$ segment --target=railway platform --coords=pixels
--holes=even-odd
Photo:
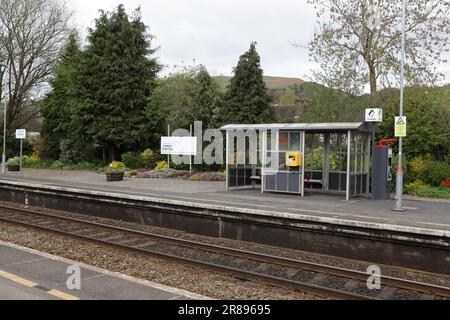
[[[99,268],[83,264],[63,258],[4,242],[0,242],[0,300],[182,300],[205,299],[205,297],[182,290],[107,271]],[[76,274],[71,268],[67,273],[69,266],[78,266],[80,273],[80,289],[67,287],[67,280],[72,284],[77,284],[68,278]]]
[[[21,203],[27,205],[128,221],[208,236],[252,242],[379,263],[395,265],[432,272],[450,274],[450,201],[437,202],[404,200],[405,213],[392,211],[395,205],[394,200],[374,201],[364,198],[353,198],[348,202],[341,196],[310,194],[303,198],[291,195],[265,193],[255,190],[235,190],[226,192],[224,182],[202,182],[173,179],[142,179],[130,178],[120,182],[107,182],[104,175],[94,172],[68,172],[49,170],[27,170],[21,174],[8,174],[0,177],[0,201]]]

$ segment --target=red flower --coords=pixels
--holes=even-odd
[[[446,179],[442,181],[442,185],[445,187],[450,187],[450,180],[448,179]]]

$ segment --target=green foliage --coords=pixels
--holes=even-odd
[[[73,165],[81,162],[93,156],[89,157],[89,151],[84,144],[82,145],[76,141],[69,139],[64,139],[60,141],[60,159],[59,159],[62,163],[69,164]]]
[[[140,160],[143,167],[148,168],[152,168],[155,166],[158,159],[158,155],[150,149],[145,149],[140,155]]]
[[[450,179],[450,165],[444,162],[440,161],[433,161],[425,165],[423,169],[419,174],[419,178],[420,178],[425,182],[430,184],[434,186],[440,186],[443,180]]]
[[[142,166],[141,154],[136,152],[129,152],[122,154],[121,158],[126,167],[130,169],[134,169],[141,168]]]
[[[450,187],[446,187],[442,185],[438,187],[433,187],[425,183],[421,180],[416,180],[415,182],[411,183],[405,185],[405,192],[414,195],[421,197],[434,198],[446,199],[450,199]]]
[[[416,157],[409,161],[409,165],[408,166],[409,170],[408,179],[412,181],[414,181],[420,177],[426,166],[432,162],[432,159],[430,154],[428,154],[424,156],[420,156]]]
[[[304,113],[300,118],[300,122],[320,122],[350,122],[363,121],[364,111],[368,104],[366,97],[357,97],[341,91],[316,84],[310,84],[309,93],[307,93],[305,98],[306,102],[306,109]]]
[[[431,188],[420,190],[418,190],[414,193],[421,197],[435,198],[440,199],[450,199],[450,188],[436,187],[431,187]]]
[[[172,128],[187,128],[195,121],[202,121],[205,128],[211,126],[212,111],[218,103],[220,99],[220,93],[217,85],[210,76],[203,65],[198,67],[184,67],[169,75],[160,81],[151,98],[151,106],[155,109],[160,110],[166,117],[166,121],[170,124]]]
[[[405,114],[408,118],[407,136],[404,140],[404,154],[409,159],[429,153],[435,159],[441,159],[450,152],[450,109],[446,106],[440,103],[441,93],[433,90],[425,89],[407,89],[405,92]],[[384,120],[381,126],[383,132],[382,137],[387,138],[394,137],[394,126],[395,118],[398,114],[399,97],[396,93],[388,99],[383,107],[384,113]],[[394,152],[398,154],[397,143],[394,146]]]
[[[60,154],[60,144],[62,140],[67,140],[70,136],[72,119],[72,115],[77,97],[77,90],[76,73],[79,67],[81,52],[79,48],[77,32],[72,32],[69,37],[66,45],[60,55],[60,60],[55,70],[54,76],[50,82],[52,90],[43,101],[41,105],[41,113],[43,118],[42,129],[42,140],[37,143],[40,149],[36,151],[41,159],[58,159]]]
[[[263,71],[260,65],[260,58],[256,50],[256,43],[252,42],[249,50],[241,56],[237,65],[234,69],[234,75],[228,87],[222,105],[215,111],[216,123],[220,124],[233,123],[245,123],[249,124],[264,123],[269,123],[275,121],[275,115],[263,76]]]
[[[426,189],[428,189],[431,187],[430,185],[425,183],[421,180],[415,180],[414,182],[406,184],[404,190],[407,193],[414,193],[414,192]]]

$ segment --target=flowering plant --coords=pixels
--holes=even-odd
[[[442,181],[442,186],[446,187],[450,187],[450,180],[448,179],[446,179]]]
[[[108,166],[107,171],[109,173],[121,173],[125,171],[125,164],[122,162],[114,161]]]

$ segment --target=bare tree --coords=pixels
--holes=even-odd
[[[0,59],[9,66],[9,100],[7,116],[7,128],[9,132],[14,129],[22,126],[35,117],[38,111],[35,102],[41,98],[47,82],[58,59],[59,50],[64,44],[69,32],[68,24],[72,14],[66,8],[64,1],[54,0],[0,0]],[[4,95],[5,84],[1,82],[2,96]],[[1,79],[4,80],[4,74],[0,74]]]
[[[372,97],[375,97],[380,87],[390,87],[397,82],[400,72],[402,1],[396,0],[307,0],[316,7],[318,27],[313,39],[309,44],[310,55],[312,60],[320,64],[321,70],[315,74],[317,81],[324,83],[330,82],[336,88],[351,89],[352,93],[361,89],[369,83]],[[448,48],[450,36],[450,5],[448,0],[407,0],[406,39],[406,63],[405,67],[406,79],[409,85],[432,85],[441,79],[443,75],[437,70],[438,65],[447,62],[442,59],[442,52],[448,52]]]

